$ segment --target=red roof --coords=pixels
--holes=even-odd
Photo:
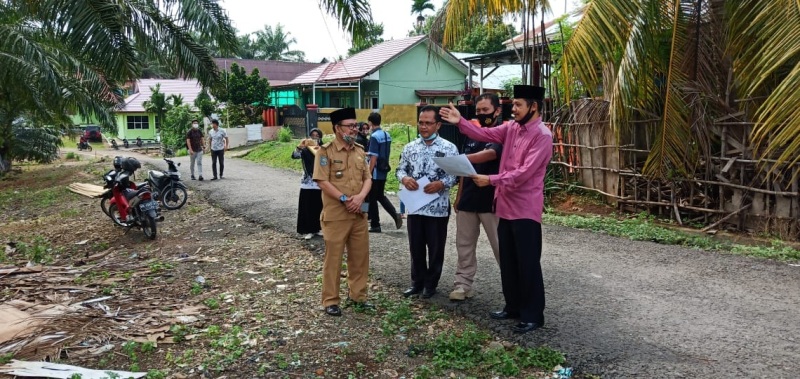
[[[258,68],[260,76],[269,80],[271,86],[278,86],[287,84],[300,74],[322,65],[318,63],[293,62],[249,59],[223,58],[213,58],[220,70],[226,70],[233,63],[243,67],[248,74],[255,68]]]

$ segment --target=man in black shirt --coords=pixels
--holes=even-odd
[[[462,301],[474,295],[472,286],[477,268],[476,248],[482,224],[496,260],[499,264],[499,250],[497,233],[498,219],[493,211],[494,197],[494,186],[479,187],[468,177],[460,179],[455,205],[457,229],[456,242],[458,257],[454,287],[448,298],[453,301]],[[467,138],[464,151],[478,174],[483,175],[493,175],[498,173],[502,148],[500,144],[480,142]],[[501,109],[497,95],[487,93],[476,97],[476,117],[481,127],[493,127],[499,125],[502,121],[500,117]]]

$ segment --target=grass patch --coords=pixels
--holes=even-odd
[[[245,158],[258,163],[262,163],[272,167],[291,169],[298,172],[302,171],[301,161],[290,157],[300,140],[295,139],[287,142],[271,141],[261,145],[249,153]],[[399,183],[396,177],[395,171],[399,162],[403,147],[408,143],[409,139],[415,139],[417,133],[415,127],[400,123],[396,124],[389,124],[383,125],[383,129],[390,135],[392,140],[390,156],[390,163],[392,170],[387,177],[386,190],[392,192],[397,192],[399,188]],[[331,136],[325,136],[324,141],[332,140]]]
[[[544,346],[536,348],[519,348],[507,349],[501,345],[496,346],[488,345],[490,339],[488,334],[477,329],[474,324],[468,323],[462,332],[443,332],[423,348],[431,354],[431,373],[437,377],[451,370],[475,371],[489,373],[493,375],[517,376],[523,368],[536,368],[548,371],[554,367],[565,362],[565,358],[561,353]]]
[[[774,259],[781,261],[800,261],[800,251],[785,245],[779,240],[773,240],[770,246],[752,246],[733,243],[712,238],[707,236],[694,234],[672,229],[658,224],[654,216],[643,213],[633,217],[620,220],[609,217],[572,215],[561,215],[546,213],[543,217],[543,221],[548,224],[564,226],[579,229],[585,229],[637,241],[649,241],[662,244],[677,245],[704,250],[714,250],[749,256]]]

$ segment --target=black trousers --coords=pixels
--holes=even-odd
[[[531,219],[508,220],[500,218],[498,228],[499,250],[502,288],[506,304],[504,310],[510,314],[520,314],[520,321],[544,323],[545,294],[542,271],[540,262],[542,249],[542,237],[541,224]]]
[[[297,228],[297,233],[302,234],[317,233],[321,231],[320,216],[323,207],[322,200],[322,192],[318,189],[301,189],[300,191],[298,207]]]
[[[411,262],[411,272],[412,286],[416,288],[424,288],[430,290],[436,290],[442,271],[449,217],[435,217],[416,215],[408,215],[407,224]]]
[[[378,202],[395,220],[398,216],[395,208],[389,199],[385,195],[385,188],[386,180],[372,180],[372,186],[368,195],[369,203],[369,209],[368,214],[370,221],[370,227],[379,227],[380,223]]]
[[[217,160],[219,160],[219,177],[223,176],[224,166],[224,150],[211,150],[212,166],[212,173],[214,178],[217,178]]]

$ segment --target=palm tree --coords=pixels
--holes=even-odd
[[[184,77],[194,76],[205,85],[211,85],[218,77],[217,67],[205,48],[190,38],[189,32],[194,31],[214,38],[220,46],[235,47],[236,39],[228,19],[216,2],[185,0],[39,0],[7,0],[0,3],[0,175],[10,169],[12,159],[21,157],[12,147],[15,140],[14,126],[21,118],[33,125],[51,125],[62,129],[72,125],[71,113],[87,119],[94,118],[108,130],[116,129],[112,114],[114,107],[121,102],[120,84],[140,77],[145,63],[145,56],[159,57],[162,62],[178,69]]]
[[[426,10],[435,11],[435,7],[431,2],[431,0],[413,0],[411,11],[412,15],[416,13],[418,17],[417,18],[417,23],[418,27],[422,25],[426,18],[421,14]]]
[[[752,135],[755,146],[761,149],[761,158],[778,158],[773,170],[800,161],[800,90],[800,5],[796,1],[718,0],[692,1],[616,0],[612,1],[590,1],[585,8],[583,17],[565,49],[563,68],[566,78],[577,77],[588,89],[603,88],[603,94],[611,106],[611,122],[620,134],[629,133],[632,127],[630,121],[642,116],[660,119],[658,135],[643,171],[651,177],[662,178],[692,175],[700,155],[709,156],[716,137],[712,134],[714,120],[741,112],[755,124]],[[746,101],[735,101],[736,96]]]
[[[169,107],[169,103],[167,101],[166,95],[160,91],[160,83],[156,83],[155,87],[150,87],[151,95],[149,99],[143,102],[143,106],[146,112],[154,114],[156,118],[155,122],[156,126],[160,128],[160,126]]]
[[[291,45],[297,43],[296,39],[292,37],[290,32],[285,32],[282,25],[279,22],[274,29],[269,25],[265,25],[264,30],[255,32],[255,41],[253,42],[254,58],[257,59],[304,62],[304,52],[297,50],[291,50]]]
[[[549,0],[448,0],[443,4],[443,8],[437,14],[430,31],[430,39],[435,40],[441,40],[444,47],[452,47],[475,27],[473,21],[477,19],[488,20],[496,20],[512,14],[519,16],[523,22],[523,31],[533,27],[533,16],[540,15],[550,11]],[[415,7],[420,0],[414,0]]]
[[[332,16],[338,19],[341,27],[351,35],[354,43],[362,42],[368,37],[369,27],[373,21],[369,4],[369,0],[319,0],[320,7]]]

